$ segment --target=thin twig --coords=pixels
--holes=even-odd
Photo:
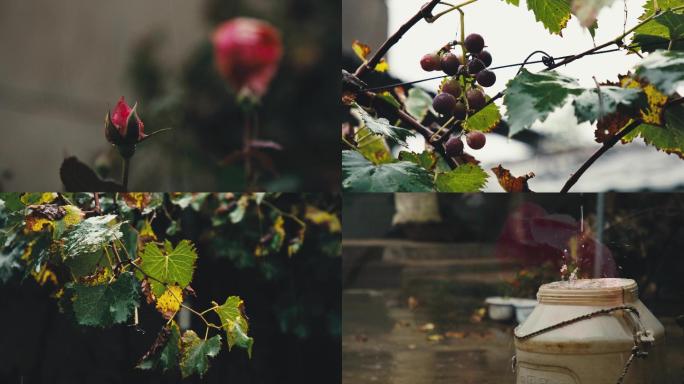
[[[625,136],[631,132],[641,124],[642,120],[634,120],[614,136],[608,140],[588,159],[581,166],[567,181],[559,193],[567,193],[570,189],[579,179],[588,168],[601,156],[609,149],[611,148]]]
[[[407,31],[424,18],[431,16],[432,11],[437,4],[440,3],[440,0],[430,0],[430,2],[421,7],[421,9],[404,24],[393,35],[388,38],[368,61],[361,64],[356,70],[354,74],[356,77],[360,78],[369,70],[373,70],[383,56],[387,53],[389,49],[399,41]]]

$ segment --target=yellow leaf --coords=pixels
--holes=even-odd
[[[319,209],[313,206],[306,206],[305,218],[311,222],[318,225],[326,225],[331,233],[336,233],[341,231],[341,224],[339,219],[336,215]]]
[[[32,204],[36,205],[40,205],[49,203],[53,201],[53,200],[57,198],[57,193],[51,192],[45,192],[47,193],[42,193],[40,199],[36,202],[31,202],[27,199],[33,194],[23,194],[20,199],[23,204],[27,205]]]
[[[383,73],[388,71],[389,69],[389,65],[385,59],[381,59],[375,67],[374,69],[375,71]]]
[[[49,281],[56,285],[58,284],[57,278],[54,272],[49,269],[44,265],[43,265],[38,272],[31,272],[34,278],[38,284],[42,286]]]
[[[352,44],[352,48],[355,53],[361,60],[366,61],[368,55],[370,54],[371,50],[369,46],[357,40],[354,40]]]
[[[78,207],[71,205],[67,205],[63,207],[67,213],[63,219],[64,223],[68,227],[75,225],[81,222],[83,219],[84,214]]]
[[[145,220],[139,234],[141,238],[145,239],[145,242],[153,241],[157,241],[157,237],[152,228],[149,220]]]
[[[166,290],[157,300],[156,307],[159,312],[167,319],[171,319],[180,308],[183,299],[182,294],[182,290],[179,286],[175,285],[170,285]]]
[[[643,84],[632,78],[626,76],[621,79],[621,84],[623,88],[638,88],[643,89],[648,101],[648,110],[641,109],[640,113],[642,120],[646,123],[654,125],[662,126],[663,122],[662,118],[663,114],[663,108],[667,101],[667,96],[658,91],[652,84]]]
[[[26,227],[28,231],[39,232],[46,228],[50,229],[54,227],[54,222],[44,218],[36,218],[31,216],[26,219]]]

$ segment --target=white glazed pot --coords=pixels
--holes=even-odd
[[[485,300],[488,305],[488,312],[490,319],[497,321],[505,321],[509,320],[513,317],[514,309],[514,304],[513,300],[509,298],[495,297],[490,297]]]
[[[630,279],[588,279],[582,280],[555,282],[541,286],[537,294],[538,304],[526,321],[514,330],[516,355],[514,363],[517,384],[545,383],[564,384],[615,384],[623,371],[635,345],[635,340],[639,341],[640,350],[649,352],[645,358],[634,358],[622,383],[658,384],[667,382],[664,360],[664,327],[638,298],[636,283]],[[633,314],[632,307],[638,314],[638,322]],[[616,306],[629,309],[613,310]],[[637,339],[634,332],[640,332]],[[594,313],[586,318],[581,317]]]

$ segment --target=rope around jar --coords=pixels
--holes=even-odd
[[[513,335],[518,340],[523,341],[547,332],[578,322],[590,319],[599,316],[608,315],[621,310],[625,311],[631,315],[627,318],[632,321],[633,329],[634,345],[622,371],[617,381],[617,384],[622,384],[635,357],[642,358],[646,358],[654,343],[654,339],[651,331],[644,329],[643,325],[640,320],[640,316],[638,311],[634,306],[624,305],[600,310],[566,320],[530,333],[522,336]],[[514,373],[516,366],[516,356],[514,355],[512,359],[512,368]]]

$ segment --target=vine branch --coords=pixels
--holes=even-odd
[[[388,52],[390,48],[398,42],[403,36],[409,30],[421,20],[432,17],[432,11],[440,2],[440,0],[429,0],[431,1],[422,6],[420,10],[405,23],[391,36],[387,39],[369,60],[361,64],[355,71],[354,75],[359,78],[365,74],[369,70],[373,69],[384,55]]]
[[[582,165],[567,181],[559,193],[567,193],[570,189],[579,179],[584,173],[595,161],[624,137],[638,127],[643,122],[638,119],[633,121],[625,127],[618,133],[605,142],[592,156],[585,161]]]

